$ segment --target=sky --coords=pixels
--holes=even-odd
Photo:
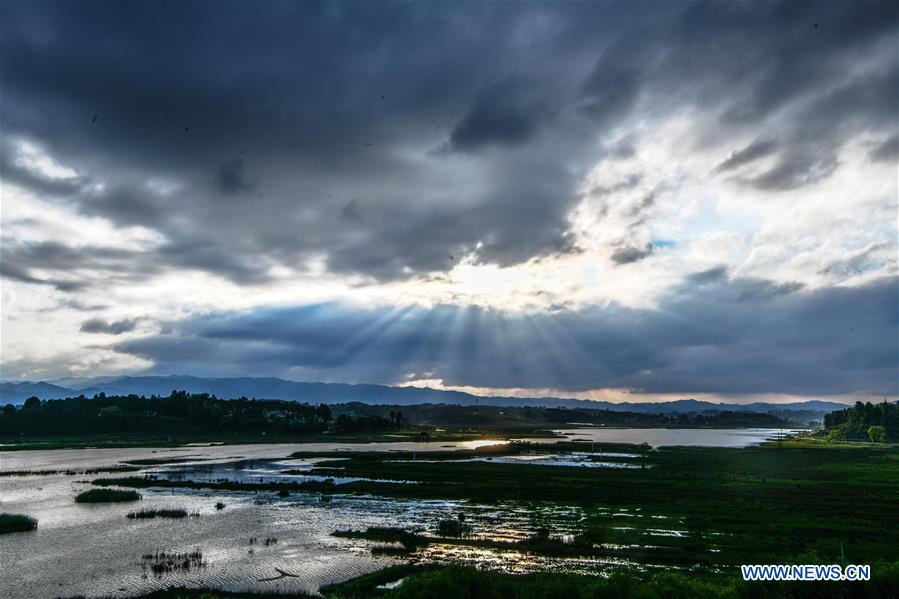
[[[726,401],[895,398],[899,393],[899,276],[897,272],[899,129],[899,5],[893,2],[364,3],[268,2],[42,3],[0,3],[0,375],[6,380],[137,374],[277,376],[294,380],[428,386],[474,392],[640,401],[694,397]]]

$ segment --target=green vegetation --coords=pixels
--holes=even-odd
[[[408,422],[421,427],[438,427],[459,430],[489,430],[499,432],[524,432],[546,429],[570,428],[573,422],[589,425],[628,427],[665,427],[680,428],[703,427],[778,427],[786,422],[769,414],[725,411],[721,412],[661,414],[615,411],[604,409],[489,406],[463,406],[443,404],[424,404],[402,407],[402,415]],[[383,414],[391,406],[384,406],[353,403],[339,406],[340,409],[351,410],[355,414],[364,415]]]
[[[251,592],[231,592],[208,589],[195,589],[179,587],[172,587],[140,595],[140,599],[312,599],[319,596],[299,592],[285,593],[274,592],[270,593],[266,592],[255,593]]]
[[[519,575],[480,571],[473,568],[453,567],[441,568],[405,565],[391,567],[341,583],[323,587],[319,592],[327,599],[360,599],[374,597],[389,599],[668,599],[680,597],[699,597],[711,599],[847,599],[856,597],[870,599],[891,599],[899,595],[899,562],[875,562],[872,566],[872,580],[866,583],[848,582],[800,582],[778,583],[745,582],[734,576],[706,576],[677,572],[637,572],[633,570],[613,570],[608,577],[555,573]],[[302,593],[276,594],[171,588],[142,595],[143,599],[305,599],[310,596]],[[392,589],[378,588],[401,579],[401,584]]]
[[[93,503],[126,502],[141,500],[141,495],[135,491],[131,490],[111,489],[91,489],[78,494],[75,498],[75,503]]]
[[[878,443],[882,443],[886,441],[886,432],[885,427],[881,426],[870,426],[868,429],[868,436],[871,442]]]
[[[382,414],[354,415],[350,413],[339,414],[334,423],[334,431],[338,433],[378,432],[388,430],[400,430],[406,423],[404,416],[400,411],[389,410],[389,419]]]
[[[355,531],[351,530],[341,531],[334,531],[333,536],[345,538],[363,539],[383,543],[397,543],[401,545],[405,551],[410,551],[422,546],[426,545],[433,540],[408,532],[403,529],[386,527],[370,527],[363,531]]]
[[[741,449],[709,448],[666,448],[647,452],[645,469],[572,467],[459,460],[463,458],[499,456],[515,453],[589,451],[640,453],[639,445],[566,443],[531,447],[524,444],[487,447],[476,451],[434,452],[419,460],[393,453],[295,453],[295,457],[340,457],[341,476],[368,479],[341,484],[325,481],[290,483],[249,483],[129,478],[100,479],[93,482],[100,486],[196,488],[237,491],[295,491],[328,494],[366,494],[409,499],[453,499],[492,503],[500,501],[541,502],[555,506],[577,505],[586,512],[577,547],[565,547],[549,538],[540,550],[620,557],[649,564],[689,565],[707,569],[731,568],[744,563],[786,562],[812,550],[825,559],[835,560],[842,555],[856,563],[899,557],[899,448],[886,445],[837,446],[802,440]],[[333,475],[334,462],[328,462],[329,469],[312,469],[311,474]],[[630,547],[624,553],[615,547]],[[384,481],[410,481],[414,484]]]
[[[190,457],[179,457],[177,458],[150,458],[129,460],[122,462],[125,464],[135,466],[175,465],[176,464],[198,461],[205,461],[210,458],[201,458],[201,459]]]
[[[191,394],[181,391],[173,391],[168,397],[116,396],[96,395],[92,398],[81,397],[43,401],[30,397],[19,410],[9,404],[0,411],[0,430],[4,436],[82,435],[134,433],[145,433],[164,430],[170,433],[250,432],[284,434],[314,433],[326,430],[332,417],[330,409],[324,405],[317,406],[287,401],[256,401],[245,398],[224,401],[207,394]]]
[[[389,592],[378,587],[388,584],[394,584],[398,581],[413,576],[430,572],[437,568],[431,566],[402,564],[384,568],[369,574],[357,577],[342,583],[323,586],[320,590],[321,594],[328,599],[358,599],[370,597],[383,597]]]
[[[442,537],[453,537],[457,538],[470,536],[473,530],[472,526],[464,523],[462,514],[460,514],[457,519],[442,519],[438,522],[437,529],[438,534]]]
[[[5,443],[3,451],[17,451],[59,449],[102,448],[127,448],[150,447],[156,448],[179,447],[189,444],[227,445],[293,443],[364,443],[408,441],[416,441],[420,431],[416,429],[375,433],[357,433],[337,434],[327,430],[317,433],[292,434],[286,433],[275,434],[262,432],[220,432],[174,431],[137,433],[118,433],[87,435],[28,435],[4,437],[0,428],[0,443]],[[444,432],[431,435],[430,441],[450,442],[483,438],[488,433],[458,432]]]
[[[102,467],[77,470],[73,469],[59,470],[54,469],[40,470],[13,470],[0,472],[0,477],[38,476],[57,475],[61,474],[66,476],[83,475],[87,475],[103,473],[110,473],[133,472],[140,469],[136,467],[127,465],[115,465],[117,466]]]
[[[149,519],[158,518],[179,519],[188,517],[189,513],[184,509],[144,509],[129,513],[125,516],[129,519]]]
[[[186,572],[195,569],[203,568],[207,565],[202,552],[198,548],[193,551],[179,553],[162,550],[142,555],[142,567],[152,572],[155,576],[160,577],[166,574],[174,572]]]
[[[778,427],[786,423],[775,415],[738,412],[671,414],[649,414],[588,409],[437,405],[395,406],[354,403],[315,406],[288,401],[238,399],[223,400],[211,395],[173,391],[168,397],[116,396],[99,395],[46,401],[30,397],[20,409],[8,404],[0,410],[0,442],[9,445],[5,450],[95,447],[173,446],[188,443],[278,443],[324,441],[372,442],[398,439],[442,441],[498,436],[551,436],[552,429],[577,423],[611,426],[644,427]]]
[[[354,593],[339,584],[322,590],[326,597],[361,597],[380,596],[392,599],[434,599],[527,598],[616,599],[621,598],[658,599],[680,597],[699,597],[714,599],[776,598],[780,597],[805,598],[864,596],[873,599],[894,597],[899,587],[899,567],[895,564],[885,564],[880,569],[880,573],[871,583],[813,583],[805,582],[778,584],[746,583],[727,576],[711,578],[672,572],[638,573],[631,571],[615,571],[608,577],[547,573],[516,575],[479,571],[472,568],[451,567],[421,571],[411,574],[396,588],[378,594],[371,588]]]
[[[6,534],[18,532],[25,532],[33,530],[37,528],[37,520],[27,515],[4,513],[0,513],[0,534]]]
[[[829,440],[836,441],[845,440],[860,440],[881,443],[888,441],[893,442],[899,442],[899,404],[885,401],[878,404],[864,403],[858,401],[854,406],[825,415],[824,425],[826,430],[825,434]]]

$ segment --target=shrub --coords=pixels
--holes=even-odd
[[[160,509],[156,510],[152,509],[146,509],[128,513],[126,517],[130,519],[141,519],[164,518],[176,519],[185,518],[188,516],[188,512],[183,509]]]
[[[135,491],[131,490],[109,489],[92,489],[78,494],[75,498],[75,503],[92,503],[123,502],[136,501],[141,499],[141,495]]]
[[[447,537],[465,537],[470,535],[472,531],[472,526],[464,523],[459,519],[443,519],[438,522],[437,532],[440,536]]]
[[[29,516],[25,515],[5,513],[0,513],[0,534],[4,534],[29,531],[37,528],[37,520]]]

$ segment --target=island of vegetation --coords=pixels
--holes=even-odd
[[[38,524],[37,520],[27,515],[6,513],[0,513],[0,534],[6,534],[18,532],[26,532],[36,529]]]
[[[75,498],[75,503],[108,503],[137,501],[141,499],[141,495],[135,491],[131,490],[113,489],[103,488],[105,489],[91,489],[78,494]]]

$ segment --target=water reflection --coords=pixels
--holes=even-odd
[[[762,429],[758,428],[738,429],[711,429],[689,428],[682,429],[648,428],[623,428],[586,427],[581,428],[557,430],[552,431],[570,441],[586,441],[610,443],[624,443],[635,444],[648,443],[651,447],[675,446],[730,447],[734,448],[747,447],[760,444],[766,441],[801,432],[802,429]]]

